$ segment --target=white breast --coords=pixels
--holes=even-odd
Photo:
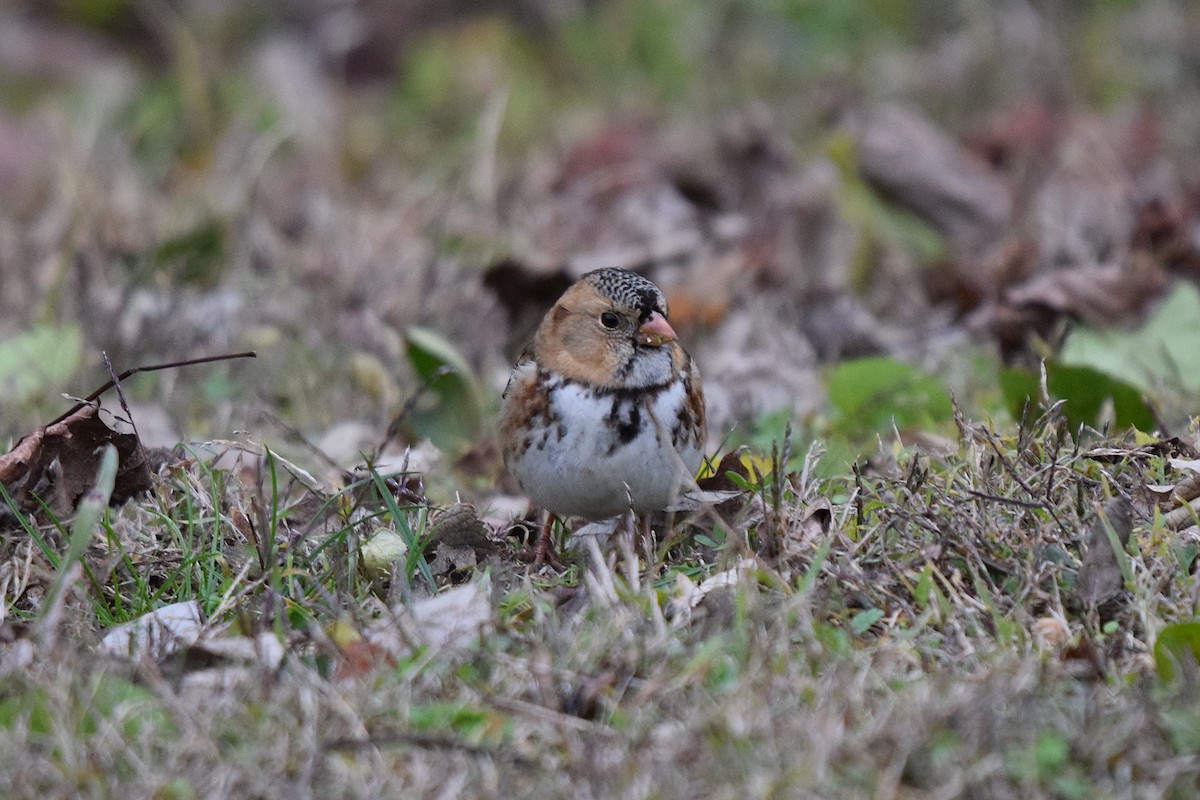
[[[632,509],[639,514],[662,509],[671,503],[699,465],[702,443],[688,439],[677,452],[670,440],[685,399],[683,381],[677,381],[649,396],[598,393],[574,383],[562,383],[553,390],[552,415],[559,423],[543,441],[540,436],[509,467],[526,493],[539,505],[559,515],[602,519]]]

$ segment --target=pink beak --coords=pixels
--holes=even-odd
[[[673,341],[677,338],[675,332],[664,317],[656,311],[651,313],[650,317],[639,327],[637,340],[639,344],[656,347]]]

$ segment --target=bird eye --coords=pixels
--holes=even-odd
[[[600,321],[603,326],[608,329],[615,329],[618,327],[620,320],[619,316],[613,312],[606,311],[600,315]]]

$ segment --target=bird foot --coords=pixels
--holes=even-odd
[[[559,572],[565,571],[567,567],[558,557],[554,550],[552,538],[553,515],[547,514],[546,520],[542,527],[537,540],[532,549],[532,553],[528,547],[520,556],[521,560],[529,562],[536,569],[547,565]]]

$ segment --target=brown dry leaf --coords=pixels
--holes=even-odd
[[[111,429],[99,416],[99,405],[87,405],[53,425],[38,429],[21,439],[10,452],[0,457],[0,481],[21,509],[32,512],[39,508],[38,498],[46,503],[52,513],[61,518],[69,516],[94,480],[104,446],[111,443],[118,451],[119,465],[110,503],[115,506],[151,488],[151,470],[145,453],[135,433],[121,433]]]
[[[482,632],[493,625],[493,615],[490,597],[490,582],[486,577],[466,585],[448,590],[414,604],[405,618],[419,639],[435,647],[462,647],[477,639]]]
[[[1200,198],[1186,195],[1181,197],[1153,197],[1138,209],[1132,237],[1132,246],[1136,249],[1143,249],[1154,254],[1167,270],[1196,280],[1200,278],[1200,242],[1193,234]]]
[[[386,650],[377,644],[364,640],[359,639],[349,641],[339,646],[339,660],[335,672],[335,680],[344,681],[366,675],[382,665],[390,667],[396,665],[396,659]]]
[[[1141,313],[1149,302],[1160,295],[1168,279],[1167,264],[1173,269],[1186,269],[1191,255],[1179,236],[1182,208],[1150,199],[1140,212],[1133,203],[1133,180],[1110,130],[1091,117],[1079,117],[1065,127],[1044,176],[1038,172],[1025,222],[1025,242],[1030,253],[1020,261],[1024,271],[997,268],[989,271],[997,289],[1006,286],[997,306],[983,309],[974,322],[993,331],[1005,341],[1022,339],[1031,331],[1046,333],[1059,315],[1068,315],[1098,327],[1107,327]]]
[[[111,628],[100,642],[99,648],[102,653],[116,657],[131,658],[147,657],[151,660],[156,661],[191,645],[199,639],[204,625],[202,612],[198,601],[190,600],[161,607],[134,620]]]
[[[794,310],[790,315],[787,308],[773,308],[764,300],[755,307],[747,306],[729,315],[712,336],[699,343],[693,351],[702,367],[710,430],[723,430],[737,420],[753,419],[782,410],[789,410],[799,419],[819,408],[825,400],[823,386],[817,367],[817,355],[805,335],[796,329]]]
[[[193,670],[206,669],[234,664],[260,666],[269,670],[277,669],[285,657],[285,650],[278,637],[272,632],[263,632],[255,636],[204,636],[191,643],[186,649],[184,657],[185,668]]]
[[[700,489],[707,492],[741,491],[740,487],[729,477],[728,473],[732,473],[745,481],[749,482],[753,480],[748,468],[742,460],[742,456],[747,449],[743,447],[727,452],[715,466],[711,475],[701,478],[697,482]]]
[[[524,215],[532,248],[528,262],[564,269],[571,281],[594,268],[619,267],[636,270],[658,262],[678,262],[692,257],[704,248],[708,238],[702,211],[673,184],[655,152],[653,138],[633,125],[618,122],[602,128],[568,154],[554,183],[547,187],[531,187],[533,199]]]
[[[429,535],[429,548],[439,544],[444,544],[455,547],[467,547],[490,552],[499,548],[500,544],[490,538],[491,528],[480,518],[473,505],[463,503],[457,503],[435,514],[432,519]]]
[[[1064,648],[1061,654],[1062,663],[1066,671],[1075,678],[1081,680],[1104,680],[1107,674],[1104,655],[1093,640],[1084,635],[1077,643],[1071,644]]]
[[[1060,647],[1070,639],[1071,632],[1068,624],[1062,616],[1057,614],[1052,614],[1037,618],[1034,622],[1033,627],[1034,640],[1038,646],[1044,649],[1056,649]]]
[[[356,646],[359,655],[378,661],[385,658],[401,658],[410,653],[413,647],[424,644],[434,648],[464,648],[495,624],[491,600],[491,578],[485,575],[467,584],[443,591],[436,595],[418,601],[409,606],[401,605],[396,607],[394,616],[382,618],[373,624],[362,634],[363,646]]]
[[[676,574],[676,584],[673,596],[669,599],[666,611],[674,626],[680,627],[691,621],[696,610],[711,596],[720,596],[720,590],[729,589],[736,586],[758,566],[753,559],[743,557],[731,568],[715,574],[697,584],[681,572]]]
[[[1176,506],[1163,516],[1163,524],[1169,530],[1178,531],[1193,526],[1200,504],[1200,473],[1200,460],[1174,458],[1169,460],[1172,467],[1191,472],[1176,484],[1163,488],[1167,491],[1157,494],[1166,505]],[[1145,487],[1149,493],[1151,487]]]
[[[274,632],[262,632],[254,636],[210,636],[201,638],[179,653],[159,662],[161,673],[176,678],[181,692],[194,692],[206,697],[217,691],[229,691],[261,679],[264,673],[273,674],[279,670],[287,651]]]
[[[1133,182],[1113,140],[1113,131],[1093,116],[1082,115],[1071,120],[1054,155],[1054,163],[1034,193],[1026,223],[1039,251],[1039,271],[1057,270],[1121,264],[1127,254],[1134,225]]]
[[[1104,265],[1096,264],[1043,273],[1007,291],[1004,303],[1015,308],[1039,307],[1070,315],[1096,327],[1107,327],[1140,313],[1151,300],[1160,295],[1168,279],[1167,273],[1148,252],[1133,252],[1123,263]]]
[[[1040,98],[1023,98],[989,115],[982,125],[964,138],[964,144],[972,151],[997,168],[1020,178],[1028,176],[1050,157],[1062,134],[1063,121],[1059,111]]]
[[[479,552],[469,547],[460,547],[439,543],[428,551],[426,555],[430,571],[436,578],[465,570],[475,570],[480,564]]]
[[[772,294],[805,307],[801,313],[791,313],[792,320],[823,304],[823,297],[848,290],[858,239],[857,232],[840,208],[842,181],[835,164],[823,158],[797,165],[790,153],[795,149],[770,109],[759,105],[727,115],[716,132],[686,126],[667,134],[659,147],[674,185],[703,211],[713,253],[673,272],[681,279],[665,282],[674,322],[677,296],[682,302],[682,324],[692,319],[712,327],[770,285]]]
[[[910,210],[940,231],[964,254],[980,253],[993,245],[1010,226],[1013,216],[1013,199],[1008,185],[979,158],[929,121],[911,110],[897,106],[886,106],[867,114],[858,133],[856,151],[859,169],[864,178],[900,205]]]
[[[492,529],[479,516],[473,506],[463,503],[458,503],[433,516],[427,545],[425,549],[431,572],[438,576],[464,569],[474,568],[487,561],[495,561],[503,546],[501,542],[492,538]]]
[[[526,180],[513,201],[512,219],[519,221],[518,251],[489,268],[483,280],[509,312],[512,336],[508,350],[516,351],[551,304],[580,275],[600,267],[619,267],[647,274],[668,295],[673,325],[711,326],[727,313],[745,273],[746,257],[742,244],[750,226],[745,215],[715,202],[709,190],[710,180],[689,179],[682,164],[694,153],[719,158],[723,155],[711,152],[712,137],[696,131],[672,141],[668,136],[639,122],[620,121],[601,127],[570,150],[549,173]]]
[[[807,505],[798,524],[788,529],[785,536],[784,551],[789,552],[807,551],[814,542],[823,541],[832,526],[833,516],[833,507],[827,498],[822,497]]]
[[[1104,503],[1100,510],[1100,516],[1091,526],[1088,541],[1088,548],[1077,578],[1075,592],[1078,599],[1088,606],[1100,606],[1119,596],[1124,586],[1124,579],[1105,524],[1105,517],[1122,547],[1126,544],[1132,532],[1132,506],[1122,498],[1112,498]]]

